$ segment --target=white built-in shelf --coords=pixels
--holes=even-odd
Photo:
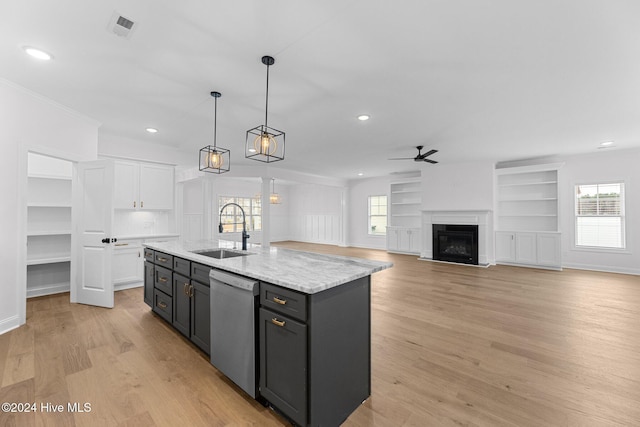
[[[533,201],[557,201],[557,197],[542,197],[538,198],[530,197],[523,197],[521,198],[504,198],[497,200],[500,202],[514,202]]]
[[[57,256],[53,255],[54,254],[50,254],[46,257],[40,258],[27,258],[27,265],[36,265],[49,264],[69,262],[72,260],[69,254],[61,254]]]
[[[414,193],[418,193],[422,191],[419,189],[413,189],[411,190],[393,190],[392,189],[391,194],[401,194]]]
[[[56,180],[70,181],[73,180],[71,176],[50,175],[44,174],[40,174],[30,173],[27,178],[34,179]]]
[[[418,217],[421,215],[418,213],[408,213],[404,214],[391,214],[392,217]]]
[[[405,201],[403,202],[393,202],[390,204],[395,205],[418,205],[421,203],[418,201]]]
[[[33,153],[28,154],[27,221],[27,296],[30,297],[68,291],[70,282],[72,211],[72,162]]]
[[[71,234],[71,230],[39,230],[41,231],[35,230],[31,230],[27,232],[27,236],[35,237],[36,236],[52,236],[65,235],[69,235]]]
[[[539,181],[537,182],[533,181],[529,182],[507,183],[500,183],[499,182],[498,187],[529,186],[542,185],[557,184],[557,181],[553,180],[555,181]]]
[[[555,214],[547,214],[527,213],[513,213],[511,214],[502,214],[499,216],[506,217],[557,217],[557,215]]]
[[[26,205],[29,207],[48,208],[71,208],[71,203],[61,202],[62,203],[46,202],[30,202]]]
[[[558,230],[558,204],[559,199],[558,182],[558,169],[562,164],[553,164],[551,165],[543,165],[496,169],[496,190],[497,196],[496,217],[497,223],[495,228],[503,231],[520,232],[527,230],[542,232],[552,232]]]

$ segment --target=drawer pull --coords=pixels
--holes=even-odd
[[[158,281],[159,280],[161,282],[165,283],[167,282],[167,278],[163,277],[159,277]]]
[[[184,283],[183,288],[183,293],[187,296],[189,296],[188,288],[189,284],[188,283]]]
[[[161,301],[159,303],[158,301],[158,306],[163,309],[167,308],[167,304]]]
[[[281,299],[277,297],[273,297],[273,301],[281,305],[286,305],[287,301],[288,300]]]
[[[127,246],[130,244],[126,243],[116,243],[115,246]]]
[[[281,327],[284,327],[285,325],[285,321],[280,321],[276,319],[278,318],[272,318],[271,321],[274,325]]]
[[[160,257],[156,257],[157,260],[161,262],[166,262],[169,260],[166,258]]]
[[[194,288],[191,284],[189,287],[189,291],[188,295],[190,298],[194,296]]]

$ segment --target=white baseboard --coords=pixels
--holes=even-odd
[[[61,283],[53,284],[36,288],[27,289],[27,298],[56,294],[59,293],[70,292],[70,285],[67,281],[66,283]]]
[[[640,269],[634,268],[615,267],[609,266],[602,266],[587,264],[563,263],[563,268],[604,272],[625,274],[634,275],[640,275]]]
[[[115,284],[114,287],[114,291],[119,291],[134,288],[142,287],[144,286],[144,282],[130,282],[132,283]]]
[[[15,316],[8,317],[10,318],[0,320],[0,335],[4,334],[5,333],[17,328],[20,326],[19,318],[16,314]]]

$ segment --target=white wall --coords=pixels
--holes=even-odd
[[[562,234],[562,254],[564,267],[610,271],[636,274],[640,273],[640,150],[625,150],[605,149],[596,153],[571,157],[565,160],[565,164],[560,170],[560,226]],[[621,180],[625,182],[626,202],[626,225],[627,249],[621,252],[584,250],[575,249],[574,190],[576,184],[609,182]]]
[[[8,81],[0,79],[0,115],[2,122],[0,129],[0,145],[4,153],[0,158],[0,169],[3,179],[0,180],[0,193],[2,200],[0,207],[0,233],[4,238],[5,244],[0,254],[0,269],[3,273],[3,279],[0,283],[0,333],[18,326],[25,319],[26,297],[26,270],[24,266],[26,251],[26,201],[24,191],[26,187],[27,161],[27,153],[29,149],[72,160],[91,160],[97,158],[97,137],[99,123],[78,114]]]
[[[443,164],[431,165],[422,169],[422,210],[486,210],[493,211],[493,190],[494,164],[490,162],[464,162],[466,163]]]
[[[344,240],[343,231],[343,222],[342,201],[345,191],[344,187],[339,187],[316,184],[301,183],[289,186],[289,239],[298,241],[315,243],[341,245]]]
[[[385,195],[389,197],[390,177],[379,177],[374,178],[354,180],[350,182],[348,202],[348,234],[347,245],[351,246],[378,249],[386,249],[386,236],[372,235],[368,234],[368,196]]]

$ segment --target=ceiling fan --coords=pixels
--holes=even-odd
[[[438,163],[439,162],[433,160],[427,159],[427,157],[433,154],[438,152],[438,150],[432,149],[425,153],[421,153],[421,150],[425,147],[421,146],[417,146],[418,153],[416,157],[410,158],[391,158],[387,160],[411,160],[411,159],[417,162],[423,161],[426,162],[434,164]]]

